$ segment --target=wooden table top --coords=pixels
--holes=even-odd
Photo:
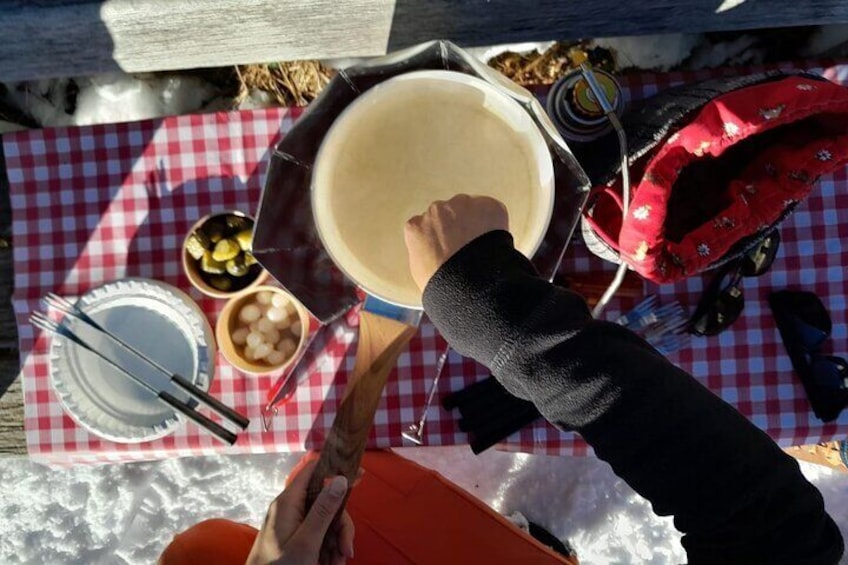
[[[14,278],[11,242],[11,212],[9,198],[9,188],[5,167],[5,158],[0,144],[0,456],[26,454],[26,446],[23,423],[23,398],[19,373],[19,357],[17,329],[11,302]]]

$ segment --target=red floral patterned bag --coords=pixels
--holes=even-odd
[[[584,238],[595,253],[610,260],[623,260],[642,276],[657,283],[673,282],[736,258],[753,246],[791,211],[809,193],[818,177],[848,164],[848,89],[811,74],[768,73],[718,85],[713,81],[667,92],[652,105],[650,100],[624,124],[630,138],[635,139],[630,151],[631,175],[634,181],[628,214],[622,219],[621,188],[616,169],[592,176],[592,166],[586,167],[596,184],[583,217]]]

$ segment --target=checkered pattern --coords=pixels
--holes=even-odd
[[[301,381],[294,397],[282,406],[269,432],[262,432],[260,416],[268,391],[280,375],[256,377],[241,374],[218,355],[211,393],[251,417],[251,426],[230,449],[189,423],[164,439],[137,445],[122,445],[100,440],[74,424],[63,412],[48,383],[48,337],[35,335],[26,318],[49,290],[72,297],[104,282],[129,275],[161,279],[191,293],[213,325],[224,302],[202,296],[190,286],[180,267],[181,241],[194,221],[208,212],[233,209],[255,212],[270,151],[301,112],[282,109],[198,115],[114,125],[27,131],[4,136],[14,220],[15,285],[14,306],[19,323],[27,444],[32,457],[53,464],[149,459],[221,452],[261,452],[295,450],[319,446],[328,430],[354,362],[357,312],[319,330],[295,377]],[[694,340],[692,348],[672,358],[782,443],[793,444],[823,440],[848,431],[847,416],[825,427],[812,418],[799,383],[795,380],[764,300],[769,290],[796,286],[818,292],[832,313],[837,354],[846,340],[846,266],[848,255],[841,242],[848,241],[848,174],[844,171],[821,180],[820,187],[783,226],[783,249],[772,271],[758,279],[745,280],[747,305],[743,319],[720,337]],[[401,431],[419,417],[444,343],[426,320],[390,379],[371,434],[371,446],[402,446]],[[557,454],[585,454],[589,449],[580,439],[539,422],[501,444],[504,449]],[[717,75],[712,73],[630,76],[623,81],[627,95],[635,100],[677,83]],[[440,383],[440,393],[457,390],[487,375],[484,368],[451,352]],[[434,406],[430,411],[425,441],[432,446],[465,443],[465,436],[455,426],[454,415]],[[575,242],[563,266],[565,272],[599,272],[613,269]],[[693,307],[704,283],[698,278],[656,290],[664,300],[676,299]],[[848,83],[848,66],[833,66],[823,70],[830,79]],[[623,305],[615,302],[607,314],[614,316]]]

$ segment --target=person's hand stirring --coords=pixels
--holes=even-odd
[[[405,226],[404,233],[406,245],[409,253],[410,268],[413,278],[422,292],[430,279],[442,264],[468,243],[480,236],[494,230],[508,230],[509,222],[507,208],[499,201],[490,197],[460,194],[447,201],[434,201],[423,214],[410,218]]]

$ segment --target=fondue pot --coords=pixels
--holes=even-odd
[[[396,280],[385,280],[373,257],[351,248],[351,237],[341,229],[345,215],[362,214],[361,227],[373,231],[370,237],[393,238],[403,245],[402,220],[395,217],[374,233],[374,218],[366,209],[333,209],[332,172],[335,164],[351,146],[344,143],[362,111],[414,85],[435,85],[460,93],[474,91],[480,104],[520,134],[536,178],[525,228],[516,238],[516,247],[527,256],[535,256],[534,263],[542,272],[554,264],[576,225],[589,188],[588,180],[534,96],[446,41],[428,43],[340,73],[273,152],[254,232],[254,253],[260,263],[324,323],[334,320],[357,302],[357,288],[368,295],[360,317],[360,333],[355,366],[310,484],[309,499],[318,495],[326,477],[343,473],[353,484],[385,381],[417,328],[422,309],[420,293],[411,292]],[[448,199],[452,194],[425,195],[422,202]],[[356,237],[357,221],[346,222]],[[366,205],[381,206],[378,195]],[[413,213],[422,213],[427,206],[423,203]],[[454,193],[465,192],[458,186]]]
[[[529,114],[509,95],[482,79],[458,72],[436,70],[405,73],[375,86],[348,106],[335,121],[322,142],[313,170],[311,193],[313,216],[322,244],[338,268],[365,292],[386,302],[411,309],[422,309],[421,294],[409,275],[403,237],[403,225],[409,217],[422,213],[434,200],[445,200],[466,191],[499,199],[507,205],[516,247],[530,258],[539,247],[548,228],[553,208],[554,184],[553,164],[547,143]],[[514,157],[523,169],[533,169],[527,181],[511,183],[496,190],[499,161]],[[486,137],[515,138],[521,145],[500,144],[501,154],[488,155]],[[470,117],[479,119],[468,123],[446,123],[428,129],[426,121],[454,122]],[[437,170],[441,167],[459,164],[458,170]],[[480,121],[479,116],[490,116],[488,123]],[[455,106],[450,113],[445,113],[445,106]],[[367,195],[352,194],[361,188]],[[474,131],[486,125],[486,131]]]

